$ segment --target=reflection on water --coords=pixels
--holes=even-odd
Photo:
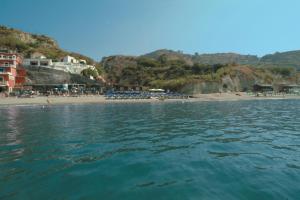
[[[0,146],[12,146],[10,147],[4,148],[0,153],[0,162],[3,158],[4,157],[8,156],[13,160],[18,160],[19,157],[21,157],[24,151],[21,144],[22,142],[21,134],[22,130],[22,124],[20,127],[20,123],[22,123],[22,119],[20,119],[19,110],[15,107],[10,107],[2,111],[1,114],[1,123],[0,134],[1,132],[0,139]],[[2,118],[6,118],[3,121]],[[10,149],[7,152],[6,149]]]
[[[20,134],[20,130],[18,118],[19,117],[18,113],[18,109],[15,107],[10,107],[2,114],[4,115],[8,118],[7,119],[6,123],[0,124],[3,126],[7,126],[7,127],[10,131],[6,133],[7,141],[8,141],[7,145],[16,145],[21,143],[21,141],[19,137],[18,137]]]
[[[46,110],[39,107],[18,107],[0,108],[0,199],[39,199],[53,197],[53,199],[171,199],[295,199],[299,198],[300,166],[300,122],[299,118],[300,102],[293,100],[280,101],[209,102],[189,103],[155,103],[133,104],[82,105],[53,106]]]

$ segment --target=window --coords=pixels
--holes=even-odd
[[[38,64],[38,62],[36,61],[32,61],[31,60],[30,65],[35,66],[39,65]]]
[[[4,72],[4,68],[0,68],[0,73],[3,73]],[[2,78],[2,77],[1,76],[1,78]]]
[[[48,66],[48,61],[40,61],[40,65],[44,66]]]
[[[0,83],[4,82],[4,81],[3,77],[0,77]]]

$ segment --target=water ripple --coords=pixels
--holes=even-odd
[[[300,140],[300,117],[300,101],[292,100],[279,101],[210,102],[137,104],[75,105],[54,106],[45,111],[35,107],[13,107],[0,109],[0,199],[21,199],[25,196],[31,199],[41,199],[51,196],[55,199],[152,199],[163,196],[167,199],[295,199],[299,198]]]

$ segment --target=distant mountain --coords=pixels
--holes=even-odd
[[[194,62],[193,61],[192,56],[188,54],[184,54],[184,53],[180,51],[176,51],[164,49],[161,49],[141,56],[141,57],[145,57],[154,59],[156,60],[161,59],[165,59],[166,61],[177,60],[181,60],[185,62],[185,63],[189,65],[193,65]]]
[[[260,59],[260,64],[263,65],[274,65],[284,67],[294,67],[298,69],[299,71],[300,67],[300,50],[296,50],[298,51],[294,51],[280,52],[282,53],[277,52],[273,54],[269,54],[264,56]]]
[[[244,55],[233,53],[217,53],[215,54],[204,54],[194,55],[193,58],[194,63],[213,64],[221,64],[232,63],[243,64],[254,65],[258,63],[259,62],[259,58],[257,56],[251,55]]]
[[[282,67],[293,67],[300,70],[300,50],[294,51],[281,52],[281,53],[277,52],[273,54],[269,54],[262,57],[261,58],[255,55],[245,55],[234,53],[224,53],[202,54],[193,54],[195,55],[186,54],[180,51],[175,51],[163,49],[159,50],[143,55],[143,56],[154,59],[158,59],[163,57],[167,60],[181,60],[185,62],[190,65],[197,63],[204,64],[211,64],[209,65],[218,64],[228,64],[233,63],[243,65],[247,65],[265,67],[273,66]]]
[[[195,55],[185,54],[180,51],[175,51],[164,49],[160,50],[159,50],[143,55],[144,56],[149,58],[158,59],[163,56],[168,60],[182,60],[191,65],[195,63],[208,64],[226,64],[231,63],[255,65],[258,64],[259,60],[260,59],[256,56],[252,55],[244,55],[233,53],[226,53],[204,54],[193,54]]]
[[[170,57],[177,58],[181,58],[186,56],[184,55],[189,56],[188,54],[184,54],[180,51],[176,51],[165,49],[161,49],[154,51],[141,56],[156,59],[158,59],[160,56],[167,55]]]

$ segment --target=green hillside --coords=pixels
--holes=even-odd
[[[187,63],[191,65],[197,63],[213,65],[216,64],[228,64],[233,63],[243,65],[248,65],[262,67],[294,67],[300,70],[300,50],[296,51],[289,51],[280,53],[278,52],[271,54],[266,55],[260,58],[260,57],[253,55],[243,55],[235,53],[222,53],[204,54],[200,54],[196,53],[192,55],[183,53],[180,51],[175,51],[163,49],[162,50],[158,50],[145,55],[143,56],[154,59],[177,60],[183,60]]]
[[[292,51],[284,52],[281,53],[277,52],[273,54],[269,54],[264,56],[260,59],[260,65],[266,65],[264,66],[274,65],[284,67],[294,67],[300,70],[300,50],[296,51]]]
[[[215,54],[196,54],[193,56],[193,60],[195,63],[212,64],[218,64],[216,63],[223,64],[232,63],[243,64],[254,65],[258,63],[259,62],[259,58],[257,56],[249,55],[242,55],[234,53],[217,53]]]
[[[171,56],[165,53],[158,55],[153,54],[136,57],[128,56],[113,56],[104,58],[101,63],[105,72],[107,81],[112,84],[127,86],[134,86],[156,87],[180,91],[188,85],[200,83],[206,83],[213,82],[219,85],[223,84],[225,79],[228,80],[230,79],[232,83],[229,84],[232,89],[237,88],[236,90],[248,90],[256,83],[267,83],[271,84],[276,83],[295,83],[298,79],[298,74],[294,68],[278,67],[259,68],[248,65],[243,65],[234,63],[222,64],[206,64],[194,62],[190,63],[190,60],[181,57],[177,53],[171,52]],[[239,83],[234,83],[237,78]],[[243,81],[242,87],[239,81]]]
[[[25,57],[29,57],[32,53],[37,52],[44,54],[48,58],[54,59],[55,60],[67,55],[71,55],[78,59],[83,59],[87,60],[88,64],[94,63],[94,60],[86,56],[76,53],[66,51],[60,48],[55,40],[47,36],[27,33],[22,31],[10,28],[4,26],[0,26],[0,48],[4,48],[13,50],[17,50],[20,53]]]

